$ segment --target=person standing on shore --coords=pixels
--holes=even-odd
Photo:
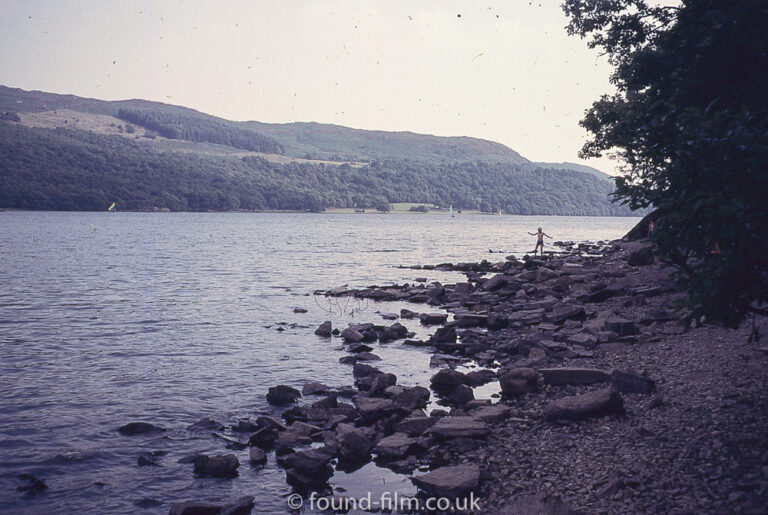
[[[648,239],[649,241],[653,241],[655,235],[656,229],[656,225],[654,220],[650,220],[648,226]]]
[[[539,227],[537,233],[527,233],[537,237],[537,242],[533,254],[535,255],[537,250],[541,247],[541,255],[543,258],[544,237],[551,238],[551,236],[547,235],[543,232],[541,227]]]

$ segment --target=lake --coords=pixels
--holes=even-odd
[[[504,254],[489,254],[489,248],[520,256],[533,248],[536,238],[527,234],[541,227],[556,240],[593,241],[619,238],[639,221],[635,218],[434,215],[349,214],[0,212],[0,433],[0,512],[27,513],[40,512],[167,513],[172,503],[198,499],[225,504],[247,494],[256,496],[256,512],[284,513],[290,489],[271,452],[267,466],[257,470],[248,464],[248,451],[226,450],[222,439],[186,427],[207,416],[227,425],[275,411],[264,400],[268,387],[283,383],[300,388],[306,381],[320,381],[333,387],[353,384],[351,366],[337,362],[346,354],[339,340],[316,337],[313,330],[326,319],[341,328],[352,322],[385,323],[379,313],[425,308],[403,303],[344,302],[312,295],[314,290],[411,282],[419,278],[446,283],[464,280],[460,273],[400,268],[412,265],[503,259]],[[436,369],[429,367],[430,351],[396,343],[375,344],[381,370],[396,373],[400,385],[426,385]],[[413,493],[409,478],[371,464],[352,474],[337,473],[329,483],[359,497],[373,489]],[[238,479],[196,479],[191,466],[177,461],[195,452],[236,454],[241,462]],[[119,434],[116,427],[140,419],[169,429],[161,435],[127,437]],[[16,491],[22,472],[42,478],[50,488],[33,498]],[[139,455],[160,450],[159,467],[138,467]],[[423,339],[434,331],[410,319],[402,323]],[[148,497],[164,503],[146,510],[133,504]]]

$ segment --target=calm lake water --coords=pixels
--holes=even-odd
[[[190,432],[185,427],[207,416],[227,425],[273,411],[263,397],[270,386],[318,380],[334,387],[353,383],[350,366],[337,363],[346,354],[338,341],[316,337],[313,330],[325,319],[342,328],[351,322],[384,322],[378,312],[397,312],[404,307],[424,311],[424,306],[389,303],[334,304],[311,294],[316,289],[409,282],[423,276],[430,281],[455,282],[464,278],[457,273],[402,269],[400,265],[504,259],[503,255],[487,253],[489,248],[519,255],[532,248],[536,239],[528,234],[540,226],[555,240],[594,241],[621,237],[637,222],[637,218],[394,215],[0,212],[0,512],[167,513],[172,503],[189,500],[228,502],[245,495],[256,495],[256,513],[288,512],[285,500],[291,491],[271,452],[267,467],[255,470],[248,463],[248,451],[230,451],[208,432]],[[374,349],[384,360],[376,365],[397,375],[399,384],[428,386],[430,353],[394,342]],[[408,477],[371,465],[351,474],[336,473],[330,484],[362,498],[368,490],[414,493]],[[239,478],[227,480],[194,478],[191,464],[180,464],[177,460],[194,452],[235,453],[241,461]],[[140,419],[169,429],[160,436],[122,437],[115,428]],[[16,490],[21,472],[35,474],[50,487],[43,493],[29,498]],[[136,466],[142,452],[165,451],[157,467]],[[433,332],[411,320],[402,322],[421,339]],[[147,497],[164,504],[144,510],[133,503]],[[298,306],[308,313],[293,313]]]

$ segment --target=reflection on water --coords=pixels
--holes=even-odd
[[[0,511],[167,512],[171,503],[186,500],[230,501],[244,495],[256,495],[260,511],[283,512],[288,492],[283,471],[274,466],[256,470],[248,466],[248,451],[233,451],[241,461],[240,477],[234,480],[197,479],[178,459],[194,452],[224,452],[223,443],[204,432],[190,432],[185,427],[206,416],[227,424],[271,410],[263,398],[268,387],[281,383],[301,386],[305,381],[320,380],[334,387],[353,383],[349,366],[337,364],[344,353],[339,342],[314,336],[314,328],[326,319],[341,327],[351,322],[382,322],[379,312],[398,312],[406,303],[335,305],[311,295],[314,290],[344,285],[357,286],[414,281],[418,276],[447,283],[462,280],[460,274],[396,268],[400,265],[503,259],[488,248],[519,254],[531,249],[535,240],[526,234],[540,226],[557,240],[593,240],[620,237],[637,219],[617,218],[480,216],[458,217],[379,215],[74,213],[1,212],[0,217],[0,381]],[[428,352],[392,342],[374,349],[383,359],[379,368],[396,373],[401,384],[426,384],[431,374]],[[378,478],[402,482],[402,477],[369,465],[354,475],[339,474],[333,481],[349,490]],[[114,429],[136,419],[167,427],[167,433],[145,437],[123,437]],[[29,500],[16,491],[22,471],[44,478],[50,489]],[[157,467],[138,467],[141,452],[165,451]],[[432,331],[411,320],[402,322],[422,339]],[[148,497],[165,503],[146,511],[133,504]]]

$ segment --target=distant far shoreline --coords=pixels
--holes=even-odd
[[[344,214],[369,215],[395,215],[450,216],[449,209],[430,208],[427,212],[404,210],[392,210],[384,212],[373,209],[356,210],[355,208],[329,208],[323,211],[297,210],[236,210],[218,211],[214,210],[202,211],[172,211],[165,208],[142,210],[117,210],[113,212],[86,210],[67,210],[0,208],[0,212],[30,212],[99,213],[103,212],[109,214],[124,213],[221,213],[242,214],[246,213],[261,214],[312,214],[321,215]],[[619,215],[573,215],[549,214],[486,213],[476,210],[463,210],[462,212],[454,211],[454,217],[479,216],[493,217],[498,216],[518,216],[535,217],[550,216],[554,217],[625,218],[642,218],[641,214]]]

